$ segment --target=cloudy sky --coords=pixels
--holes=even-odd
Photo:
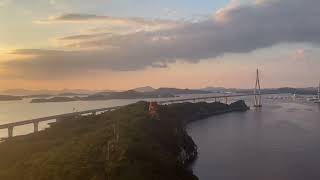
[[[261,69],[262,87],[292,86],[296,87],[315,86],[320,78],[320,20],[320,0],[171,0],[27,0],[0,0],[0,89],[16,88],[41,89],[81,88],[86,89],[126,89],[148,85],[155,87],[171,86],[169,87],[198,88],[208,86],[216,86],[250,88],[254,85],[255,68]]]

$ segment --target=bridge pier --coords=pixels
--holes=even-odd
[[[40,122],[36,121],[33,123],[34,127],[34,132],[38,132],[39,130],[39,123]]]
[[[228,104],[228,97],[225,97],[225,104]]]
[[[8,138],[14,137],[13,136],[13,128],[15,127],[11,126],[9,127],[8,128]]]

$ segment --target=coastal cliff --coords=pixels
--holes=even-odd
[[[188,167],[197,155],[197,147],[185,129],[187,123],[217,114],[235,111],[244,111],[248,109],[243,100],[230,105],[219,103],[185,103],[159,106],[158,117],[154,118],[148,114],[148,103],[141,102],[126,106],[114,111],[92,116],[68,118],[53,124],[51,128],[34,134],[12,138],[0,144],[0,179],[13,180],[58,180],[62,179],[75,180],[103,180],[107,179],[118,180],[136,179],[143,180],[154,180],[173,179],[196,180],[197,178]]]

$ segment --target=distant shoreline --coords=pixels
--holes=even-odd
[[[205,91],[195,90],[183,89],[165,88],[161,88],[153,91],[143,92],[132,90],[131,90],[120,92],[103,92],[90,95],[82,97],[77,96],[69,97],[63,97],[55,96],[57,97],[47,98],[33,99],[32,98],[31,103],[36,103],[55,102],[61,102],[82,101],[98,101],[102,100],[121,99],[136,99],[157,98],[171,98],[179,96],[181,94],[207,94],[211,92]]]
[[[111,90],[99,92],[91,93],[84,93],[85,89],[78,93],[70,91],[57,93],[53,94],[49,94],[50,90],[44,91],[40,91],[43,93],[36,94],[20,95],[6,94],[11,91],[4,92],[6,95],[0,95],[0,101],[15,101],[22,100],[28,98],[33,98],[30,103],[44,103],[61,102],[84,101],[99,101],[117,99],[133,99],[156,98],[166,98],[178,96],[182,94],[198,94],[221,93],[219,94],[228,93],[251,93],[254,91],[251,89],[221,88],[208,87],[201,89],[189,89],[167,88],[163,88],[155,89],[151,87],[144,87],[131,90],[123,91],[111,91]],[[317,88],[295,88],[285,87],[283,88],[269,88],[261,89],[262,94],[266,93],[285,94],[310,95],[317,95]],[[21,92],[31,93],[27,90],[21,90],[20,94]]]

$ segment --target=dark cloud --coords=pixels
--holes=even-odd
[[[106,36],[92,39],[88,38],[84,41],[74,44],[80,47],[109,47],[100,50],[72,51],[20,50],[15,53],[36,54],[36,56],[28,60],[20,61],[12,61],[5,64],[8,68],[17,69],[32,77],[38,76],[45,77],[54,74],[61,77],[71,74],[78,74],[85,73],[92,70],[106,70],[106,69],[118,71],[139,70],[149,66],[154,67],[166,67],[167,64],[173,62],[178,59],[190,62],[198,62],[200,59],[218,57],[227,53],[246,53],[261,48],[269,47],[281,43],[307,43],[320,44],[320,21],[319,0],[289,0],[267,1],[259,4],[245,6],[229,9],[225,12],[223,20],[217,20],[218,17],[195,23],[185,24],[172,29],[150,32],[139,32],[134,34]],[[94,16],[87,16],[81,17],[70,16],[64,18],[68,19],[85,18],[98,18]]]

